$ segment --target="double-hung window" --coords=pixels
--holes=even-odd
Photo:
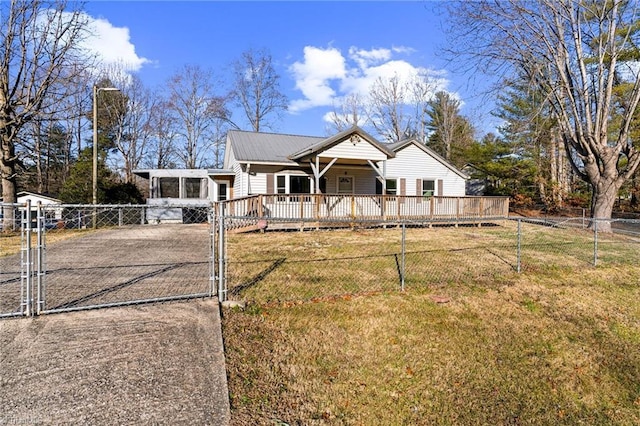
[[[386,189],[385,193],[388,195],[398,195],[398,180],[393,178],[391,179],[386,179]],[[382,195],[382,184],[379,179],[376,179],[376,194],[380,195],[381,193]]]
[[[424,197],[431,197],[435,195],[435,182],[436,181],[432,180],[423,179],[422,182],[422,194],[420,194]]]

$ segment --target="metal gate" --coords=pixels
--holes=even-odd
[[[200,208],[175,206],[169,208],[197,213],[197,221],[193,218],[176,223],[160,224],[141,221],[148,206],[95,205],[32,206],[28,203],[20,207],[20,254],[1,258],[0,303],[0,316],[26,316],[106,307],[216,296],[217,292],[217,263],[216,259],[217,223],[211,205]],[[20,269],[9,266],[19,261]]]

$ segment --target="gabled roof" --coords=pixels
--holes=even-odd
[[[230,130],[227,135],[227,146],[232,146],[235,160],[242,163],[251,162],[286,163],[294,164],[298,164],[288,158],[293,153],[297,152],[314,145],[326,139],[322,137],[320,137],[267,133],[263,133],[235,130]]]
[[[397,142],[388,145],[391,150],[395,152],[398,152],[403,149],[410,145],[414,145],[429,155],[449,169],[460,176],[465,179],[470,179],[469,175],[460,170],[448,161],[442,157],[432,149],[420,142],[415,139],[411,138],[412,139],[407,139]]]
[[[355,126],[323,140],[322,140],[315,144],[293,153],[293,154],[288,157],[293,160],[298,160],[302,158],[327,149],[343,141],[348,137],[354,134],[357,134],[389,157],[393,158],[395,156],[394,152],[389,149],[359,127]]]

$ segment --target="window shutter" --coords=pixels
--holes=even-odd
[[[405,200],[404,197],[406,194],[406,179],[404,178],[400,178],[400,186],[399,190],[400,200],[401,203],[404,203]]]
[[[438,179],[437,182],[437,195],[442,198],[443,194],[443,181],[442,179]],[[443,200],[440,198],[439,201],[441,204]]]
[[[416,194],[418,197],[417,199],[417,203],[421,203],[422,197],[422,181],[421,179],[417,179],[416,182]]]
[[[272,173],[268,173],[266,176],[267,194],[273,194],[275,193],[274,188],[274,174]]]

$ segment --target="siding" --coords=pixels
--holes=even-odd
[[[387,160],[387,178],[405,178],[407,183],[406,188],[406,195],[417,195],[415,182],[419,179],[427,179],[437,181],[442,179],[442,186],[436,185],[437,190],[442,189],[442,193],[437,193],[437,195],[448,196],[465,196],[465,181],[462,177],[422,150],[414,145],[410,145],[395,153],[397,157]]]
[[[374,146],[370,144],[365,140],[361,138],[360,142],[355,145],[348,140],[346,140],[318,154],[319,157],[330,158],[361,159],[370,159],[373,161],[381,161],[387,158],[387,155]]]
[[[327,193],[332,194],[337,193],[337,180],[338,176],[350,176],[354,177],[355,183],[355,194],[375,194],[376,190],[375,177],[376,175],[373,169],[355,168],[345,168],[338,166],[333,166],[325,175],[327,182]]]

